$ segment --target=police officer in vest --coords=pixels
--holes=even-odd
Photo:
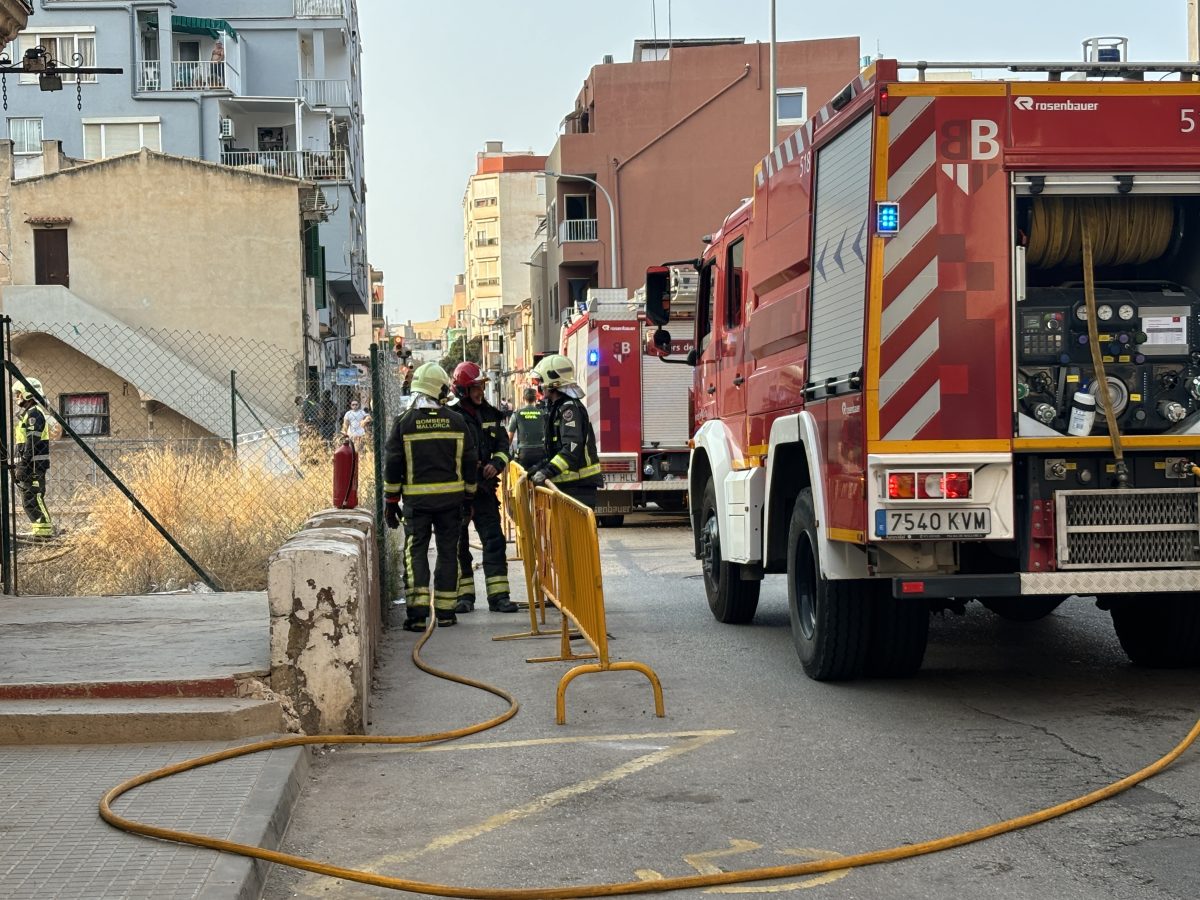
[[[450,379],[439,364],[431,362],[418,367],[412,378],[413,400],[407,410],[397,417],[385,446],[384,477],[385,521],[389,528],[399,528],[401,500],[406,526],[404,559],[407,582],[407,612],[404,630],[420,631],[426,628],[430,607],[429,547],[431,534],[437,546],[432,598],[438,626],[448,626],[456,624],[457,578],[456,548],[464,515],[476,488],[475,475],[478,464],[474,433],[459,413],[443,407],[440,402],[449,393]]]
[[[539,485],[550,480],[557,488],[594,510],[598,489],[603,485],[594,432],[582,400],[583,392],[575,380],[574,366],[566,356],[555,354],[543,358],[534,369],[546,391],[548,428],[546,440],[547,461],[531,475],[533,483]]]
[[[479,450],[478,480],[470,515],[463,518],[459,543],[459,571],[457,613],[473,612],[476,597],[468,525],[473,520],[482,545],[482,558],[489,609],[494,612],[512,613],[520,608],[511,601],[507,570],[506,542],[501,524],[498,493],[499,475],[509,461],[509,445],[503,415],[483,397],[487,379],[476,362],[464,361],[456,366],[452,379],[453,397],[448,406],[461,413],[475,433]]]
[[[531,387],[525,389],[523,395],[525,405],[513,413],[508,424],[508,436],[518,462],[528,473],[538,469],[545,459],[545,438],[547,415],[544,407],[539,404],[537,390]]]
[[[12,385],[16,419],[14,431],[15,470],[14,477],[24,510],[31,523],[30,535],[34,537],[53,537],[54,529],[45,503],[46,477],[50,463],[50,436],[47,418],[34,397],[22,383],[15,381]],[[37,393],[44,396],[42,384],[38,379],[28,378],[29,383]]]

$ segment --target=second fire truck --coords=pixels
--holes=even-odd
[[[688,476],[694,537],[711,613],[723,623],[748,623],[754,616],[764,575],[786,574],[794,644],[806,674],[818,680],[913,674],[925,653],[930,612],[978,600],[1001,617],[1029,621],[1046,615],[1070,595],[1092,597],[1110,613],[1118,638],[1133,662],[1155,666],[1200,665],[1200,185],[1200,87],[1195,66],[1100,63],[1011,66],[1023,80],[925,81],[925,66],[880,59],[759,164],[753,198],[729,215],[697,264],[699,282],[692,338],[695,432]],[[673,319],[666,266],[647,273],[647,315],[660,326]],[[659,353],[668,353],[674,339],[663,328],[654,337]]]

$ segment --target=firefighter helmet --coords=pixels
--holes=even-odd
[[[18,398],[28,395],[28,391],[25,386],[19,381],[14,380],[11,389],[13,395]],[[27,380],[32,388],[39,394],[44,396],[44,389],[39,379],[32,377],[28,377]]]
[[[560,354],[553,354],[545,357],[537,363],[533,375],[539,379],[544,388],[559,388],[566,385],[575,383],[575,374],[574,365],[568,357]]]
[[[426,362],[417,368],[413,374],[411,384],[411,390],[425,395],[437,400],[445,396],[449,389],[450,383],[450,378],[440,364],[433,362]]]
[[[482,372],[478,364],[470,361],[462,361],[455,367],[452,378],[453,386],[457,389],[465,389],[477,384],[481,385],[487,382],[487,378]]]

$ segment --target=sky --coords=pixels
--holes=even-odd
[[[770,34],[770,0],[608,0],[584,4],[571,0],[443,0],[439,4],[406,0],[359,0],[363,61],[369,260],[385,274],[386,315],[391,323],[435,318],[440,304],[450,302],[456,275],[464,270],[461,198],[485,140],[503,140],[505,149],[548,153],[591,67],[611,53],[617,62],[630,62],[635,38],[739,36],[767,42]],[[931,60],[1078,60],[1084,38],[1114,34],[1129,38],[1131,60],[1186,60],[1186,0],[1008,0],[999,4],[968,0],[859,0],[855,3],[777,0],[777,39],[783,41],[858,35],[862,55]]]

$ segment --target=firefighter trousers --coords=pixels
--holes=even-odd
[[[32,524],[31,533],[40,536],[48,536],[54,534],[51,519],[45,503],[46,481],[46,472],[38,472],[26,466],[17,466],[14,476],[24,511]]]
[[[508,598],[510,592],[507,574],[506,542],[502,531],[499,501],[495,486],[480,483],[474,499],[472,517],[482,548],[482,557],[487,597],[490,601],[500,597]],[[475,599],[475,587],[473,573],[473,561],[468,534],[468,522],[463,520],[458,549],[459,574],[458,597],[471,600]]]
[[[457,600],[455,546],[460,531],[461,507],[457,504],[447,509],[439,510],[405,510],[405,546],[404,561],[407,590],[406,596],[408,609],[429,609],[431,599],[429,553],[431,536],[436,545],[436,559],[433,575],[432,599],[435,609],[452,611]]]

